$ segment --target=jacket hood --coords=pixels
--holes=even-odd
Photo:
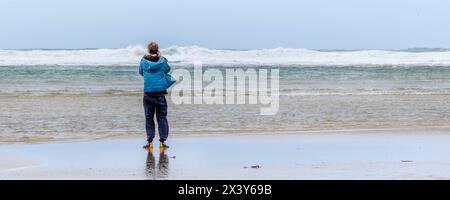
[[[148,59],[145,56],[143,57],[141,62],[144,62],[146,66],[149,70],[154,71],[152,70],[156,70],[163,66],[163,64],[167,62],[167,61],[168,60],[161,56],[156,62],[155,62]]]

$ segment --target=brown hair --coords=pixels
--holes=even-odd
[[[159,47],[157,43],[156,42],[152,42],[148,44],[148,53],[153,54],[157,54],[159,50]]]

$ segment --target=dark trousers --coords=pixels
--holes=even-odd
[[[145,113],[146,125],[147,141],[152,142],[155,136],[155,126],[154,117],[156,113],[156,118],[158,125],[158,129],[160,141],[164,142],[168,138],[169,130],[168,122],[167,117],[167,102],[165,96],[144,96],[143,101],[144,109]]]

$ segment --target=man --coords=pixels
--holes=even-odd
[[[160,149],[163,150],[169,147],[165,143],[168,137],[169,131],[167,116],[167,102],[165,96],[169,87],[175,83],[175,82],[169,74],[170,68],[167,59],[162,56],[159,50],[158,44],[152,41],[148,46],[148,55],[145,55],[141,60],[139,70],[140,75],[144,77],[144,93],[143,102],[145,114],[147,139],[148,143],[143,147],[152,151],[153,147],[152,143],[155,136],[155,128],[154,117],[156,113],[156,120],[157,118],[160,145]]]

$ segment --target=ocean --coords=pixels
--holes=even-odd
[[[230,68],[279,69],[279,110],[276,115],[259,115],[260,105],[194,105],[175,105],[168,95],[170,134],[227,134],[292,132],[296,133],[335,130],[386,129],[405,129],[447,127],[450,123],[450,49],[363,50],[315,50],[282,48],[251,50],[211,49],[194,46],[185,47],[173,46],[161,50],[173,69],[185,69],[192,72],[194,61],[202,61],[204,70],[213,69],[224,70]],[[97,49],[55,50],[36,49],[28,50],[0,50],[0,142],[19,142],[73,139],[88,139],[121,136],[145,136],[142,96],[143,81],[138,72],[138,63],[146,51],[144,47],[139,45],[118,49]]]

